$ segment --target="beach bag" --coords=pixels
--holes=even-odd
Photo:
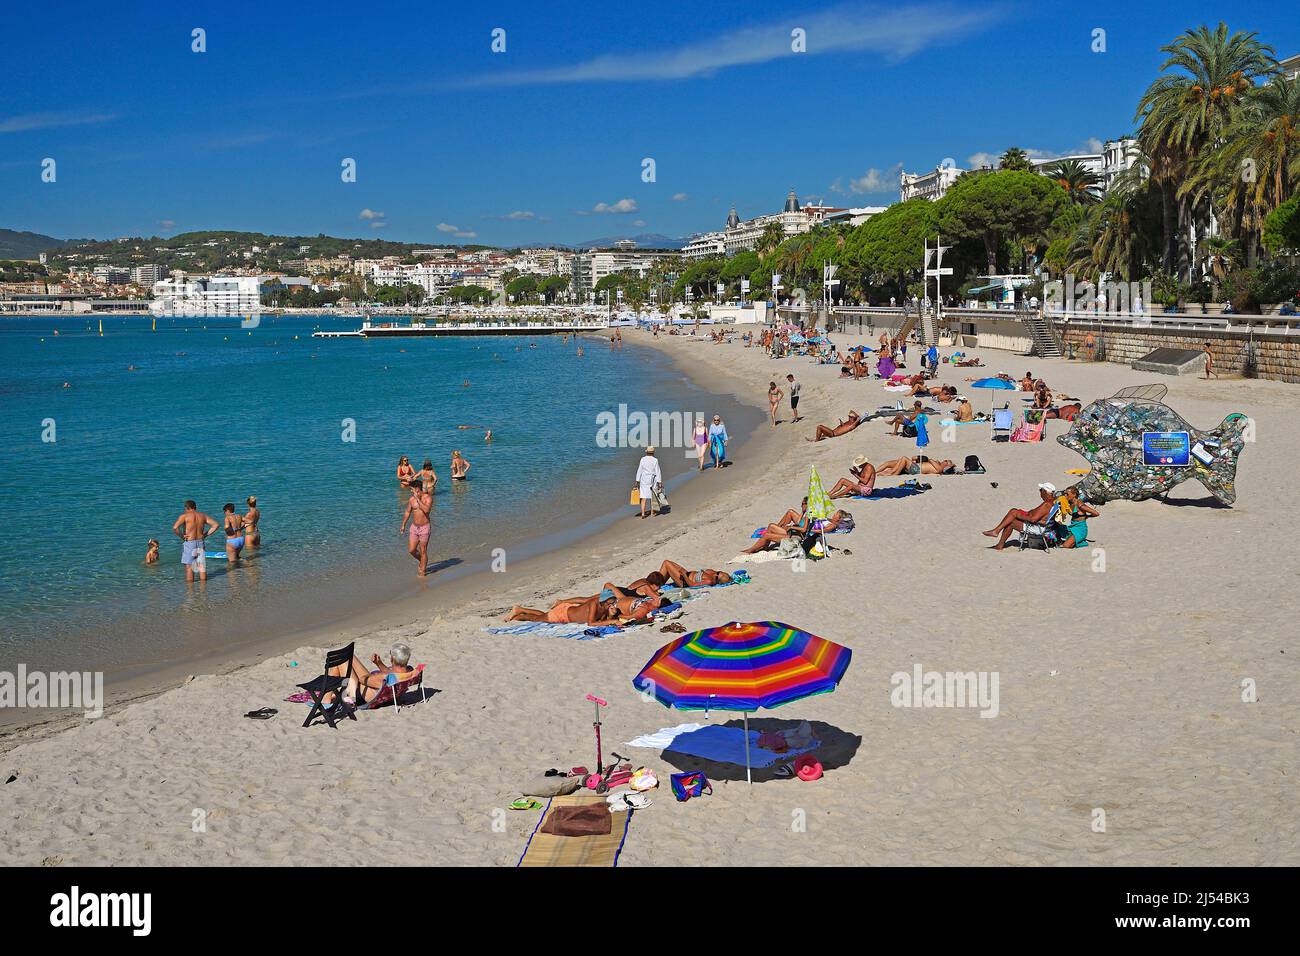
[[[703,771],[692,771],[688,772],[675,773],[670,776],[670,784],[673,794],[679,802],[686,802],[691,798],[712,794],[713,790],[711,785]]]
[[[917,433],[916,427],[914,424],[904,423],[901,428],[902,437],[916,437]]]
[[[634,485],[631,491],[629,504],[633,506],[640,506],[640,500],[639,486]]]
[[[985,473],[985,468],[976,454],[966,456],[963,471],[970,473]]]
[[[657,509],[661,509],[668,505],[668,498],[662,484],[656,484],[652,491],[652,497],[654,504]]]

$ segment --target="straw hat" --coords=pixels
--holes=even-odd
[[[869,459],[864,455],[859,455],[854,458],[852,462],[852,467],[856,469],[861,467],[868,463]]]
[[[644,450],[646,454],[654,454],[656,449],[652,446],[646,446]]]

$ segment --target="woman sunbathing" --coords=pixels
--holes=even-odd
[[[351,671],[344,695],[345,703],[355,703],[358,698],[367,703],[375,698],[388,681],[388,674],[395,674],[400,677],[415,674],[414,668],[409,667],[410,647],[403,643],[394,643],[389,650],[390,664],[386,665],[377,653],[370,658],[375,669],[371,669],[355,656],[349,661],[328,669],[327,674],[340,678]],[[333,699],[333,694],[326,694],[322,701],[328,705]]]
[[[873,465],[863,456],[858,456],[854,460],[850,469],[852,479],[840,478],[829,492],[829,497],[833,499],[854,496],[868,496],[872,494],[877,473]]]
[[[730,574],[713,569],[688,570],[683,566],[665,558],[658,572],[670,580],[679,587],[694,587],[711,586],[730,583],[732,579]]]
[[[951,363],[959,367],[981,367],[984,365],[978,357],[968,359],[964,358]]]
[[[922,474],[929,475],[948,475],[956,473],[955,464],[949,460],[933,460],[919,456],[915,457],[902,457],[882,464],[877,470],[877,474],[881,476],[914,475]]]
[[[818,425],[814,437],[805,440],[816,442],[829,438],[838,437],[848,433],[857,428],[864,421],[855,410],[850,410],[847,418],[835,426]]]
[[[766,550],[793,533],[801,536],[809,533],[811,522],[807,515],[807,497],[801,500],[801,512],[797,513],[790,509],[778,522],[768,525],[757,540],[741,553],[755,553]]]
[[[644,620],[664,603],[660,597],[620,594],[607,587],[598,595],[565,599],[555,603],[548,612],[515,605],[503,620],[560,623],[582,623],[590,625],[624,620],[629,621]]]

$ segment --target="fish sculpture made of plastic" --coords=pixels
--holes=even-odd
[[[1162,402],[1122,394],[1093,401],[1076,416],[1069,431],[1057,439],[1060,444],[1081,454],[1088,462],[1092,471],[1078,483],[1083,499],[1098,502],[1121,499],[1143,500],[1163,494],[1185,480],[1196,479],[1220,501],[1230,506],[1236,500],[1235,475],[1250,419],[1239,413],[1229,414],[1220,425],[1209,431],[1196,430],[1176,412]],[[1187,433],[1186,464],[1161,464],[1144,451],[1144,436],[1150,434]]]

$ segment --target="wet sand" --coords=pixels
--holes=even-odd
[[[1242,454],[1234,508],[1215,507],[1195,481],[1178,486],[1168,502],[1110,503],[1090,525],[1096,544],[1086,552],[992,552],[981,533],[1012,506],[1031,506],[1039,480],[1065,486],[1083,460],[1054,441],[1067,424],[1049,421],[1045,444],[993,444],[983,426],[956,428],[950,444],[932,419],[930,457],[981,456],[988,475],[929,478],[934,489],[909,499],[846,502],[858,529],[833,541],[853,551],[796,571],[783,561],[748,565],[754,583],[717,590],[688,604],[682,622],[689,630],[740,620],[779,620],[853,647],[855,660],[837,691],[752,716],[752,730],[811,720],[828,774],[818,781],[743,779],[743,768],[708,764],[715,795],[678,805],[664,786],[631,822],[623,864],[1294,864],[1300,860],[1294,781],[1300,709],[1291,605],[1297,572],[1280,518],[1296,508],[1295,387],[1267,381],[1165,379],[1115,365],[1044,361],[983,349],[986,370],[941,369],[940,382],[1028,368],[1084,402],[1157,379],[1171,388],[1167,401],[1195,426],[1208,429],[1235,410],[1255,419],[1258,437]],[[630,516],[582,543],[487,576],[458,602],[394,604],[302,637],[293,649],[232,673],[202,672],[192,682],[38,739],[12,738],[0,762],[0,863],[159,865],[308,863],[347,840],[379,863],[512,865],[520,856],[538,814],[504,810],[524,782],[548,768],[595,763],[588,692],[606,698],[605,747],[667,774],[697,763],[623,742],[704,714],[672,712],[637,695],[630,680],[669,635],[648,626],[595,642],[484,633],[512,603],[536,605],[642,575],[667,556],[690,567],[727,567],[754,528],[797,506],[814,463],[828,487],[860,452],[876,462],[916,451],[875,421],[846,437],[809,445],[813,426],[896,399],[876,382],[839,381],[837,368],[679,336],[654,341],[691,377],[764,409],[767,382],[793,371],[803,384],[803,424],[758,429],[732,467],[698,477],[673,494],[673,514],[644,522]],[[362,658],[403,639],[426,666],[427,700],[411,708],[365,713],[337,729],[299,727],[306,710],[281,699],[318,670],[323,650],[355,639]],[[984,719],[976,709],[894,707],[892,674],[923,670],[996,672],[1000,683],[998,716]],[[243,720],[241,713],[267,705],[281,712],[269,722]]]

